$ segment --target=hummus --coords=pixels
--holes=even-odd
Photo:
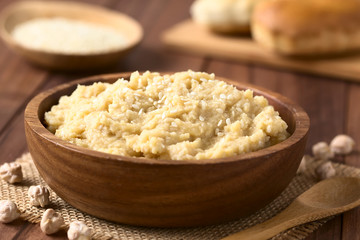
[[[53,106],[49,112],[45,113],[45,119],[48,129],[60,138],[80,146],[99,151],[126,156],[178,160],[195,160],[226,157],[258,150],[283,141],[289,136],[285,122],[263,96],[254,96],[251,90],[241,91],[223,81],[215,80],[215,75],[201,72],[194,72],[189,70],[171,75],[162,75],[148,71],[142,74],[135,72],[131,74],[130,80],[120,79],[112,84],[99,82],[89,86],[79,85],[75,91],[69,96],[62,96],[58,104]]]

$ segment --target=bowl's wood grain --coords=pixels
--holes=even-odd
[[[280,194],[289,183],[295,174],[304,152],[309,124],[308,116],[302,109],[281,95],[243,83],[223,79],[241,89],[248,88],[253,89],[255,93],[265,96],[288,124],[292,135],[282,143],[254,152],[228,158],[197,161],[169,161],[118,156],[85,149],[59,139],[45,128],[42,123],[44,114],[52,105],[56,104],[60,96],[71,93],[78,83],[90,84],[96,81],[106,81],[111,82],[120,77],[128,78],[130,73],[91,77],[59,86],[38,95],[29,103],[25,111],[25,126],[27,142],[34,161],[42,177],[57,194],[74,207],[98,217],[122,223],[147,226],[173,227],[186,226],[195,226],[219,223],[248,215],[263,207]]]
[[[135,47],[141,41],[143,34],[142,27],[133,19],[121,13],[109,10],[102,7],[83,3],[64,1],[27,1],[23,2],[17,2],[5,8],[0,15],[0,34],[3,39],[8,45],[8,46],[31,62],[44,67],[57,70],[80,70],[105,67],[113,64]],[[12,37],[11,33],[15,26],[31,19],[41,17],[49,18],[56,17],[62,17],[71,19],[84,21],[112,28],[122,34],[126,38],[127,43],[123,48],[105,53],[93,54],[64,54],[37,50],[26,48],[16,42]]]

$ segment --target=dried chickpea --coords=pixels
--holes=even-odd
[[[330,159],[334,157],[334,153],[331,150],[329,146],[326,142],[319,142],[314,145],[313,144],[312,150],[313,154],[316,159],[326,160]]]
[[[336,154],[347,154],[351,153],[355,145],[355,141],[349,136],[348,135],[340,134],[341,135],[337,135],[331,142],[330,145],[331,151],[335,153]]]
[[[10,183],[16,183],[21,182],[23,178],[22,169],[20,164],[15,162],[10,162],[12,163],[5,163],[0,166],[0,175],[2,179]]]
[[[13,221],[19,217],[20,216],[20,212],[14,202],[9,200],[0,200],[0,222],[4,223],[8,223]]]
[[[309,157],[308,155],[304,155],[297,170],[297,174],[300,174],[306,172],[307,164],[308,159]]]
[[[30,198],[30,203],[34,206],[39,206],[44,207],[49,204],[50,200],[49,199],[49,192],[47,188],[43,186],[39,185],[35,186],[31,186],[28,191],[28,195]]]
[[[69,240],[90,240],[91,238],[91,229],[86,226],[84,222],[78,221],[73,221],[75,222],[71,222],[68,230],[67,235]]]
[[[55,212],[53,209],[50,208],[46,210],[43,215],[40,224],[41,231],[48,235],[58,232],[64,223],[64,221],[61,215]]]
[[[322,180],[333,177],[336,175],[336,171],[331,162],[330,161],[326,161],[318,166],[315,170],[316,175],[319,180]]]

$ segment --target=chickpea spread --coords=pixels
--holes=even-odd
[[[148,71],[142,74],[135,72],[131,74],[130,80],[120,79],[112,84],[99,82],[89,86],[79,85],[75,91],[69,96],[61,96],[58,105],[54,105],[49,112],[45,113],[45,119],[48,129],[62,139],[83,147],[108,153],[127,156],[179,160],[194,160],[226,157],[258,150],[283,141],[289,136],[287,125],[263,96],[254,96],[251,90],[241,91],[223,81],[215,80],[215,75],[202,72],[194,72],[189,70],[171,75],[161,75],[157,73]]]

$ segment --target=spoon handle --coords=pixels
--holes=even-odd
[[[222,239],[223,240],[265,240],[270,238],[285,230],[298,225],[311,221],[315,220],[308,213],[311,207],[305,206],[297,202],[293,202],[291,205],[282,212],[274,217],[260,224],[258,224],[243,231],[233,234]]]

